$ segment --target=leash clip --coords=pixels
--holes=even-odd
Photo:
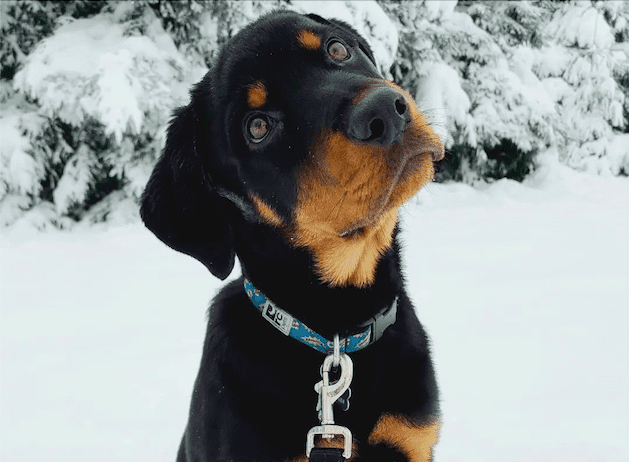
[[[322,366],[321,374],[323,379],[314,386],[315,390],[318,394],[317,410],[321,425],[334,425],[333,408],[334,403],[349,389],[353,376],[353,364],[351,358],[346,354],[339,355],[340,376],[336,382],[330,383],[329,375],[333,367],[334,361],[334,355],[332,354],[326,357]]]
[[[331,439],[337,436],[342,436],[344,440],[343,458],[350,459],[352,451],[352,435],[349,429],[334,423],[333,408],[334,403],[349,389],[353,376],[353,363],[350,357],[344,353],[340,354],[340,343],[337,334],[334,340],[334,352],[326,357],[321,368],[322,380],[315,385],[315,390],[318,394],[317,408],[320,425],[312,428],[307,435],[306,454],[309,458],[313,449],[316,434],[326,439]],[[336,362],[340,370],[340,376],[334,383],[330,383],[329,375]]]

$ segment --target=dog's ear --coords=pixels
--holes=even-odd
[[[166,146],[162,155],[156,164],[142,196],[140,214],[145,224],[159,239],[172,248],[198,259],[218,278],[225,279],[233,269],[235,256],[230,215],[231,208],[224,198],[220,197],[213,188],[210,175],[198,151],[198,117],[193,103],[177,111],[168,131]]]

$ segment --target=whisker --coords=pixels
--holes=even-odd
[[[341,206],[344,200],[347,195],[347,191],[345,191],[339,200],[335,205],[330,211],[330,212],[326,218],[326,220],[329,219],[337,208],[339,208],[340,211],[340,206]]]

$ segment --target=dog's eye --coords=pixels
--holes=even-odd
[[[268,119],[265,117],[256,116],[251,118],[248,123],[248,130],[250,137],[251,141],[255,143],[259,143],[266,137],[268,133],[270,128]]]
[[[329,44],[328,49],[328,53],[331,58],[337,61],[343,61],[349,58],[349,52],[345,45],[338,41],[334,41]]]

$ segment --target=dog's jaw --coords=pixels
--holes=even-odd
[[[313,254],[316,264],[315,270],[322,281],[332,286],[342,287],[347,286],[364,287],[373,284],[377,262],[391,245],[400,206],[434,177],[433,150],[439,151],[443,148],[433,131],[426,125],[414,129],[421,133],[423,150],[399,162],[393,169],[386,160],[386,155],[394,156],[396,149],[411,149],[411,146],[390,146],[385,148],[354,143],[339,133],[328,134],[320,145],[324,147],[304,169],[299,182],[300,192],[294,218],[294,240],[298,246],[306,248]],[[435,149],[425,149],[427,145],[435,145]],[[409,143],[421,143],[417,140]]]

